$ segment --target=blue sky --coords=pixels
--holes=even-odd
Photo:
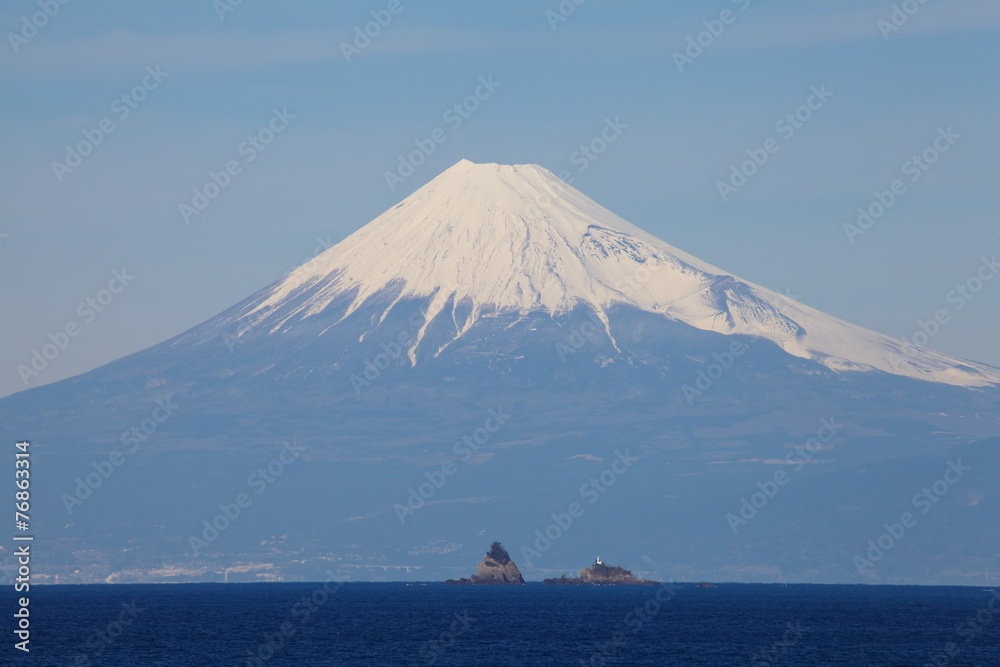
[[[891,2],[792,3],[747,0],[700,3],[588,0],[581,4],[537,1],[478,2],[399,0],[399,11],[349,63],[341,47],[391,2],[245,2],[220,16],[213,0],[69,2],[30,29],[40,3],[11,0],[0,11],[5,41],[0,47],[2,216],[0,220],[1,396],[26,388],[17,368],[72,323],[80,329],[27,387],[75,375],[173,336],[242,299],[350,233],[463,157],[478,162],[535,163],[572,176],[573,185],[621,216],[708,262],[847,320],[894,336],[909,338],[941,309],[948,315],[927,346],[1000,366],[1000,280],[986,280],[959,311],[949,292],[978,274],[993,277],[982,261],[1000,251],[997,199],[1000,101],[1000,5],[987,1],[912,2],[904,23]],[[386,185],[385,173],[438,127],[448,136],[395,192]],[[905,190],[881,217],[851,243],[844,227],[898,178]],[[240,170],[188,225],[177,208],[233,160]],[[771,137],[779,148],[724,202],[717,185]],[[443,121],[444,112],[476,91],[481,76],[500,84],[457,128]],[[627,126],[603,153],[583,162],[576,151],[599,136],[608,118]],[[948,129],[955,138],[914,181],[905,167]],[[833,95],[814,107],[790,136],[775,126],[823,87]],[[53,169],[86,133],[101,140],[71,171]],[[277,109],[285,125],[262,150],[247,149],[246,138],[269,126]],[[705,47],[679,69],[675,55],[700,35]],[[79,304],[104,297],[101,312]],[[112,281],[122,269],[135,279]]]

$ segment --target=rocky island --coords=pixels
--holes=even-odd
[[[483,561],[477,565],[477,574],[457,580],[448,580],[443,583],[447,585],[523,585],[524,581],[522,575],[504,547],[500,543],[495,541],[485,555]]]
[[[592,567],[581,569],[578,577],[568,577],[564,574],[559,578],[544,579],[541,584],[556,585],[655,585],[659,582],[636,578],[630,571],[618,566],[611,566],[604,564],[598,556]]]

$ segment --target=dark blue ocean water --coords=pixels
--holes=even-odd
[[[31,588],[31,654],[25,655],[13,648],[13,593],[4,592],[2,664],[63,665],[649,665],[917,665],[1000,665],[1000,595],[980,588],[783,585],[721,585],[715,589],[684,585],[657,587],[553,587],[531,584],[521,587],[479,587],[391,584],[284,584],[236,584],[61,586]]]

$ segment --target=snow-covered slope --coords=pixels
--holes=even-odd
[[[48,545],[35,564],[39,576],[70,583],[121,581],[218,581],[242,571],[244,580],[270,573],[315,582],[336,562],[365,578],[443,580],[464,572],[484,530],[516,547],[535,544],[535,534],[591,480],[602,478],[622,452],[642,461],[537,562],[532,576],[541,580],[610,541],[628,562],[663,563],[658,579],[702,580],[724,573],[728,580],[993,585],[981,571],[998,569],[1000,504],[990,501],[991,475],[1000,465],[1000,390],[996,370],[948,358],[839,321],[700,261],[617,218],[540,167],[460,163],[338,245],[284,278],[175,337],[82,375],[0,398],[0,440],[13,443],[30,437],[41,475],[32,480],[39,537]],[[898,516],[899,502],[960,459],[968,471],[915,541],[862,574],[853,564],[884,517]],[[796,479],[738,535],[728,517],[782,464],[783,469]],[[269,469],[267,494],[214,539],[203,531],[233,498]],[[723,372],[712,359],[735,343],[752,343],[749,333],[762,336]],[[95,487],[98,466],[115,469],[113,480]],[[453,465],[445,485],[426,482]],[[418,508],[403,523],[402,504]],[[194,550],[193,535],[212,542]]]
[[[834,318],[755,284],[740,279],[675,248],[608,211],[540,166],[483,164],[462,160],[358,231],[263,292],[251,305],[235,316],[241,325],[276,332],[292,327],[293,322],[320,313],[336,299],[353,298],[344,319],[374,297],[393,296],[381,315],[383,319],[399,300],[411,297],[428,299],[426,323],[443,313],[455,319],[455,337],[460,337],[481,318],[496,313],[565,312],[580,306],[592,308],[611,334],[609,315],[617,304],[625,304],[711,332],[762,336],[794,356],[815,360],[836,371],[878,370],[917,379],[970,387],[1000,383],[1000,371],[919,348]],[[414,364],[428,324],[423,325],[408,356]]]

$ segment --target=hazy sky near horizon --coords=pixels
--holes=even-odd
[[[1000,4],[983,0],[812,3],[721,0],[709,3],[592,0],[475,2],[409,0],[342,3],[186,0],[68,2],[11,0],[0,10],[2,87],[0,290],[0,396],[75,375],[174,336],[248,296],[354,231],[458,160],[544,165],[612,211],[707,262],[861,326],[909,339],[942,310],[946,316],[926,346],[1000,367],[1000,280],[990,259],[1000,252],[997,197],[1000,147]],[[17,370],[70,324],[79,331],[26,385]],[[435,150],[393,190],[384,175],[429,140]],[[196,216],[180,211],[228,165],[236,165],[227,182]],[[861,233],[847,234],[862,207],[877,211],[890,196],[895,200]],[[752,174],[722,195],[718,185],[755,154]],[[452,110],[479,90],[472,112]]]

